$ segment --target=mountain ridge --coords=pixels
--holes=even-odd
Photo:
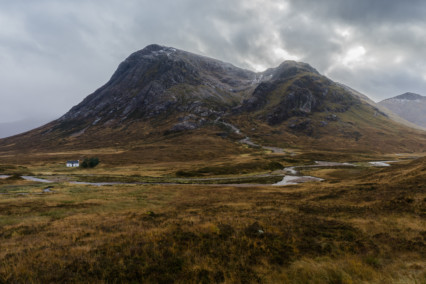
[[[377,104],[385,108],[406,120],[419,126],[426,129],[426,97],[416,93],[406,92],[406,93],[390,98],[381,101]]]
[[[426,100],[426,96],[424,96],[414,93],[410,92],[406,92],[406,93],[390,98],[383,100],[385,101],[397,99],[404,100]]]
[[[189,142],[196,134],[203,139],[208,136],[217,144],[230,145],[236,149],[242,145],[232,144],[248,136],[263,144],[294,147],[311,147],[319,149],[342,149],[353,147],[362,151],[379,151],[421,149],[426,145],[424,133],[406,129],[393,121],[363,95],[322,75],[307,63],[285,61],[275,68],[270,68],[263,72],[254,72],[214,59],[173,48],[153,44],[133,53],[120,64],[107,83],[88,96],[60,118],[40,128],[0,141],[0,152],[19,148],[34,151],[44,149],[80,149],[113,145],[135,145],[139,143],[158,143],[154,141],[172,141],[177,135],[186,136]],[[376,145],[373,140],[389,139],[388,145]],[[408,134],[400,138],[401,131]]]

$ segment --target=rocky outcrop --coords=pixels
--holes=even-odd
[[[265,72],[270,75],[264,77],[269,79],[261,83],[254,91],[252,96],[244,101],[239,111],[246,112],[260,111],[259,118],[263,119],[271,125],[276,125],[281,123],[292,117],[305,117],[315,112],[345,112],[352,106],[360,103],[360,99],[350,93],[342,87],[321,75],[313,68],[307,64],[290,61],[286,61],[278,67],[274,69],[270,69]]]
[[[126,120],[147,119],[161,115],[176,112],[185,112],[192,113],[202,116],[226,110],[240,101],[240,93],[252,87],[252,82],[256,76],[255,72],[248,71],[223,62],[172,48],[155,45],[150,45],[140,51],[134,53],[121,63],[109,82],[89,96],[78,105],[74,107],[58,120],[62,122],[73,120],[101,124],[114,119],[118,124]]]

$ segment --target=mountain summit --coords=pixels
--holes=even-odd
[[[426,97],[418,94],[408,92],[392,98],[386,99],[378,103],[380,105],[387,108],[387,109],[408,121],[413,123],[426,129]]]
[[[395,123],[359,93],[322,75],[308,64],[294,61],[285,61],[277,67],[258,73],[236,67],[228,63],[173,48],[153,44],[132,54],[120,64],[109,81],[57,120],[35,130],[0,141],[0,151],[19,148],[36,150],[58,148],[79,149],[117,145],[136,145],[179,138],[189,144],[196,135],[218,145],[227,140],[226,149],[242,147],[237,142],[247,136],[262,144],[298,147],[306,146],[324,149],[342,149],[353,147],[358,149],[383,151],[403,147],[409,148],[413,145],[424,145],[416,138],[423,136]],[[373,141],[388,139],[385,146]],[[400,139],[400,131],[407,132],[406,138]]]
[[[397,96],[393,98],[387,99],[388,100],[393,100],[391,99],[398,100],[426,100],[426,97],[415,93],[407,92],[405,93]]]
[[[176,49],[157,45],[150,45],[143,49],[134,53],[121,63],[109,82],[89,96],[81,103],[73,108],[69,112],[59,119],[59,121],[77,120],[94,123],[120,123],[125,120],[130,120],[155,117],[161,114],[175,112],[193,112],[199,114],[204,113],[209,114],[213,112],[223,110],[238,103],[238,95],[251,88],[253,82],[256,78],[256,74],[252,72],[238,68],[230,64]]]

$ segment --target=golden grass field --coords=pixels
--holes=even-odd
[[[242,148],[223,157],[182,162],[160,160],[156,162],[120,165],[107,158],[117,150],[92,152],[104,158],[96,169],[67,169],[61,160],[75,153],[53,153],[44,161],[29,157],[32,162],[14,164],[12,160],[0,166],[0,174],[18,174],[10,179],[0,179],[0,283],[53,283],[57,282],[94,283],[132,282],[137,283],[426,283],[426,159],[413,159],[408,155],[360,156],[337,153],[292,151],[293,155]],[[270,163],[279,163],[283,166],[308,165],[317,159],[326,158],[342,161],[360,161],[356,167],[301,168],[301,174],[324,178],[326,181],[284,186],[258,185],[256,180],[244,185],[191,184],[117,184],[102,186],[71,184],[66,180],[92,179],[97,182],[112,176],[115,181],[146,181],[147,177],[156,178],[161,182],[174,181],[179,170],[200,178],[245,176],[271,173]],[[377,168],[365,166],[368,159],[387,160],[397,158],[403,160],[388,168]],[[28,174],[57,180],[50,184],[20,180],[19,174]],[[47,186],[51,192],[42,192]]]
[[[234,147],[216,146],[227,150],[196,153],[195,158],[190,158],[191,147],[180,146],[181,152],[167,152],[173,145],[158,145],[141,149],[135,154],[119,148],[102,148],[90,150],[36,153],[10,157],[3,153],[0,174],[15,175],[7,179],[0,179],[0,283],[50,283],[54,282],[97,283],[125,282],[146,283],[426,283],[426,159],[414,157],[421,154],[355,154],[321,151],[304,152],[299,149],[287,149],[283,155],[244,146]],[[322,177],[325,181],[283,186],[268,185],[281,179],[285,173],[276,170],[277,164],[283,167],[313,164],[317,160],[355,162],[356,167],[333,166],[317,168],[301,167],[300,174]],[[76,156],[98,155],[101,159],[100,165],[94,169],[66,168],[63,161]],[[367,165],[370,160],[401,160],[387,168],[376,168]],[[99,186],[68,183],[72,181],[109,181],[130,183]],[[18,175],[32,175],[56,181],[49,184],[22,180]],[[166,151],[165,157],[157,157],[160,150]],[[120,164],[117,157],[130,162]],[[135,162],[135,156],[142,160]]]

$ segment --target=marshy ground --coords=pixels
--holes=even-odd
[[[424,160],[402,161],[385,168],[369,167],[365,156],[355,167],[350,166],[304,167],[298,169],[301,175],[310,175],[324,179],[324,181],[282,186],[258,185],[258,179],[245,186],[201,184],[121,184],[102,186],[71,184],[66,179],[99,181],[109,179],[126,182],[140,181],[151,177],[154,182],[158,179],[165,182],[179,178],[233,178],[237,184],[243,176],[273,173],[278,162],[284,167],[310,164],[324,155],[300,153],[292,158],[281,154],[255,155],[242,154],[234,161],[167,164],[112,166],[101,165],[93,170],[67,169],[58,163],[34,164],[29,166],[1,165],[2,173],[15,176],[0,180],[0,282],[86,282],[205,283],[425,283],[426,275],[426,164]],[[56,177],[56,181],[50,184],[21,180],[19,174]],[[330,155],[334,161],[346,162],[344,158]],[[386,156],[376,160],[391,160]]]

